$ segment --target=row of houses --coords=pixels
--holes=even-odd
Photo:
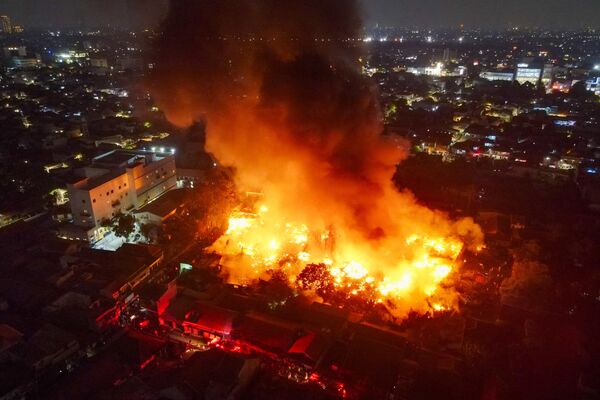
[[[394,396],[407,391],[419,370],[425,368],[453,375],[462,363],[459,356],[442,351],[436,352],[426,351],[413,344],[407,333],[394,328],[370,323],[363,315],[318,302],[293,306],[293,310],[282,315],[268,312],[261,308],[261,295],[250,294],[242,288],[230,286],[214,291],[190,291],[185,286],[173,281],[151,296],[143,288],[139,293],[144,310],[154,310],[162,327],[172,339],[195,348],[220,348],[232,353],[251,355],[273,361],[280,374],[298,382],[317,380],[327,387],[342,382],[356,382],[354,390],[364,390],[369,387],[383,395]]]
[[[3,277],[0,281],[0,399],[21,399],[44,384],[58,378],[73,369],[84,360],[96,354],[118,331],[115,321],[119,313],[119,306],[163,261],[163,252],[158,248],[146,245],[126,244],[115,252],[93,249],[73,241],[53,239],[17,250],[19,255],[13,257],[0,268]]]

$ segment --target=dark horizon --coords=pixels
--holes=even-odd
[[[565,0],[506,0],[500,3],[494,0],[458,0],[450,2],[446,0],[362,0],[366,26],[378,25],[383,26],[428,29],[453,28],[462,25],[467,29],[487,28],[500,30],[516,26],[556,29],[573,29],[600,28],[600,22],[596,17],[600,12],[600,2],[593,0],[580,0],[574,9],[573,3]],[[0,8],[0,15],[5,14],[12,18],[14,22],[29,28],[42,28],[89,27],[110,26],[118,28],[138,28],[156,25],[164,15],[169,0],[58,0],[50,4],[46,1],[36,0],[4,0]]]

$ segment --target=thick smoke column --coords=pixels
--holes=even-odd
[[[479,229],[468,221],[453,223],[440,214],[417,205],[411,194],[400,194],[392,187],[391,180],[396,165],[406,154],[405,146],[381,135],[382,126],[375,87],[360,71],[358,47],[347,39],[359,37],[361,26],[360,10],[356,0],[173,0],[169,14],[163,25],[164,33],[156,45],[156,66],[149,82],[153,95],[172,122],[184,126],[203,118],[208,124],[207,148],[223,163],[237,167],[239,184],[242,189],[262,190],[269,205],[269,218],[307,225],[312,230],[322,230],[333,226],[344,257],[378,262],[369,268],[389,277],[401,273],[398,263],[411,257],[404,245],[407,237],[414,234],[422,236],[478,236]]]
[[[344,44],[347,39],[357,37],[360,27],[359,9],[355,1],[341,0],[246,1],[232,0],[203,1],[174,1],[164,27],[165,31],[158,47],[156,70],[151,81],[154,95],[173,122],[184,126],[199,118],[207,118],[209,129],[208,147],[223,161],[239,167],[242,183],[267,191],[269,183],[275,181],[279,193],[289,198],[280,201],[297,201],[300,195],[304,204],[313,196],[320,215],[325,205],[317,195],[326,187],[326,198],[337,200],[332,212],[348,211],[358,224],[368,226],[367,214],[383,191],[382,184],[388,185],[394,166],[402,157],[403,149],[380,139],[381,126],[377,100],[370,82],[360,74],[356,49]],[[283,184],[287,193],[280,193]]]

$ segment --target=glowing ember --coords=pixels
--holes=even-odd
[[[225,234],[229,234],[243,230],[252,226],[253,222],[251,217],[240,215],[235,217],[231,217],[229,220],[229,225],[228,230]]]
[[[330,229],[322,231],[312,231],[305,225],[269,219],[267,206],[261,205],[257,214],[237,212],[230,217],[227,233],[213,245],[213,250],[224,256],[221,262],[229,275],[229,280],[235,283],[248,284],[259,278],[268,278],[275,271],[282,271],[287,275],[291,283],[302,289],[314,291],[320,296],[336,295],[345,298],[358,297],[374,303],[385,303],[402,310],[399,315],[405,314],[408,309],[443,311],[455,307],[454,298],[445,288],[440,295],[440,288],[455,268],[455,261],[463,249],[463,242],[458,237],[428,237],[413,235],[398,244],[396,249],[378,248],[367,241],[347,242],[345,237],[334,233]]]

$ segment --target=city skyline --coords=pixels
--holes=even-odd
[[[600,117],[600,29],[572,29],[594,23],[599,5],[556,0],[135,0],[0,0],[0,347],[0,399],[173,400],[325,400],[600,399]]]
[[[461,0],[450,2],[443,0],[362,0],[365,18],[368,26],[378,25],[383,26],[421,28],[449,28],[453,27],[502,29],[516,26],[561,29],[599,28],[600,25],[595,17],[600,11],[600,3],[593,0],[580,0],[575,9],[570,2],[563,0],[549,0],[542,2],[535,0],[508,0],[501,3],[491,0]],[[136,28],[156,25],[164,15],[168,6],[168,0],[129,0],[123,1],[109,0],[105,1],[93,0],[57,0],[51,4],[37,0],[5,0],[0,7],[0,15],[7,14],[17,23],[34,28],[61,27],[87,27],[108,26],[128,28]]]

